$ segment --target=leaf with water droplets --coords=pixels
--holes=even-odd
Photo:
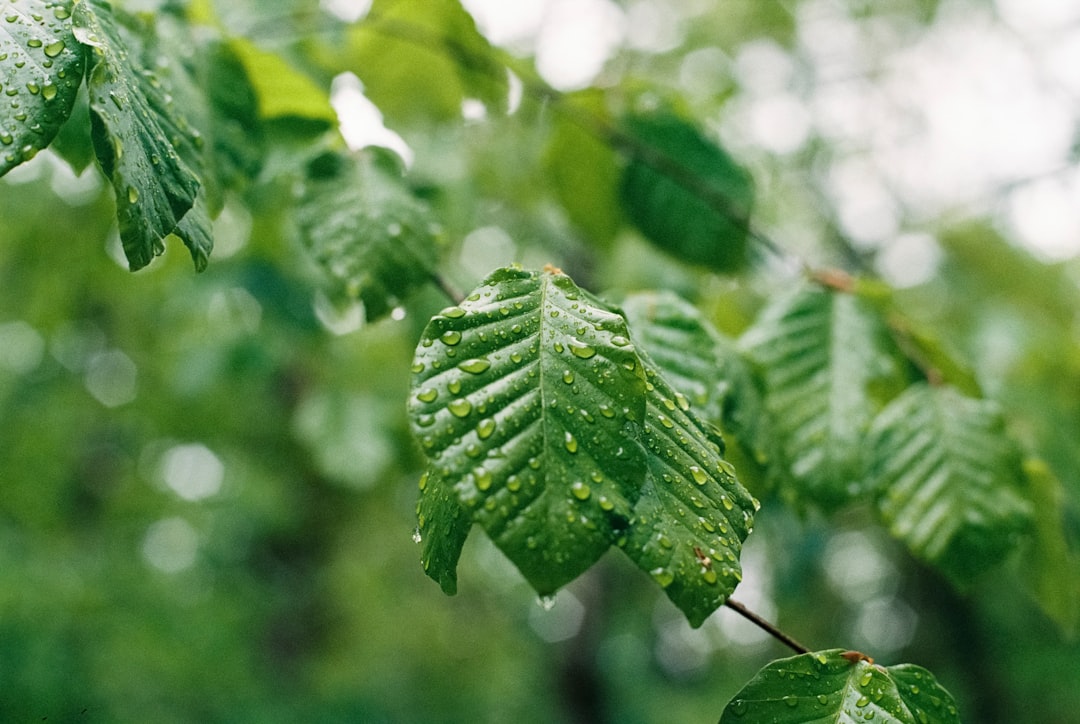
[[[655,364],[640,350],[647,377],[647,407],[643,438],[648,452],[648,477],[635,509],[624,547],[625,553],[656,580],[693,626],[698,626],[729,597],[742,578],[739,559],[742,544],[751,530],[757,503],[736,478],[734,469],[723,457],[723,442],[718,431],[709,423],[699,418],[684,397],[658,372]]]
[[[898,376],[899,369],[891,353],[891,343],[883,321],[865,300],[854,294],[805,285],[771,303],[739,341],[740,348],[760,370],[764,382],[765,404],[786,474],[780,478],[787,491],[798,502],[833,510],[866,491],[862,465],[863,439],[880,404],[874,395],[875,387]]]
[[[758,465],[765,465],[772,457],[772,440],[759,386],[748,365],[731,341],[719,333],[696,307],[672,292],[665,291],[634,294],[623,301],[622,307],[637,342],[649,355],[665,378],[694,405],[695,412],[719,426],[741,446]]]
[[[43,2],[39,0],[22,0],[4,4],[0,20],[0,177],[50,144],[70,114],[82,79],[85,56],[84,49],[72,36],[69,3]]]
[[[178,229],[181,221],[193,206],[201,184],[180,154],[185,146],[198,146],[198,134],[192,129],[152,71],[127,51],[137,33],[122,26],[123,16],[102,0],[85,0],[74,5],[72,20],[76,39],[87,48],[90,59],[87,77],[91,114],[91,134],[98,162],[114,187],[120,236],[131,270],[140,269],[164,251],[164,238],[176,232],[188,243],[197,265],[204,262],[204,239],[189,236],[203,226],[201,222]],[[139,27],[133,19],[128,25]]]
[[[1018,450],[1006,434],[1000,409],[994,402],[967,397],[951,387],[915,384],[889,404],[874,421],[868,440],[870,474],[880,513],[893,535],[906,544],[914,554],[963,584],[996,564],[1018,546],[1020,535],[1030,529],[1032,510],[1024,492],[1024,477]]]
[[[589,567],[625,532],[644,479],[645,453],[638,437],[645,417],[644,374],[622,317],[555,270],[534,272],[503,268],[490,275],[466,300],[431,319],[416,352],[410,408],[413,429],[430,463],[421,509],[430,512],[424,526],[445,526],[459,532],[464,524],[439,522],[432,516],[452,494],[468,519],[479,523],[540,594],[550,594]],[[428,557],[428,574],[447,585],[456,556]]]
[[[332,296],[339,299],[358,299],[363,303],[367,319],[373,320],[384,316],[413,290],[431,280],[437,262],[439,231],[427,206],[410,193],[402,181],[366,158],[358,160],[350,156],[326,152],[309,163],[306,183],[299,199],[296,220],[303,244],[323,273]],[[466,357],[454,361],[467,362]]]
[[[825,722],[832,724],[952,724],[960,721],[955,701],[928,670],[909,664],[883,667],[857,652],[834,649],[803,654],[773,661],[758,672],[725,708],[719,724],[817,724]]]

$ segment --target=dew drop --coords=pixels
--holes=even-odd
[[[698,466],[694,465],[689,468],[694,481],[699,485],[703,485],[708,481],[708,477],[704,470]]]
[[[865,687],[869,685],[872,679],[873,675],[872,670],[869,669],[863,673],[859,679],[859,683],[861,687]]]
[[[419,544],[422,540],[422,536],[419,527],[414,529],[412,536],[413,542]]]
[[[424,491],[427,486],[429,475],[426,471],[421,476],[419,480],[418,485],[420,491]]]
[[[435,423],[435,419],[434,415],[425,414],[419,416],[416,422],[419,427],[430,427]]]
[[[45,46],[43,51],[46,56],[50,58],[54,58],[60,54],[65,48],[65,44],[62,40],[58,40]]]
[[[670,429],[674,427],[674,423],[667,417],[663,415],[658,415],[658,419],[661,424],[666,428]]]
[[[716,571],[711,568],[703,568],[702,572],[702,576],[705,581],[710,584],[715,584],[718,579]]]
[[[127,192],[127,196],[130,203],[133,204],[137,203],[139,198],[139,193],[137,189],[133,186],[129,186]]]
[[[55,98],[57,94],[57,88],[54,84],[49,84],[42,87],[42,96],[46,101],[51,100]]]
[[[433,402],[438,397],[438,391],[433,388],[425,388],[418,392],[416,396],[419,401],[427,403]]]
[[[615,417],[615,411],[609,406],[605,404],[601,404],[598,409],[601,415],[606,418],[610,419]]]
[[[651,576],[661,587],[665,588],[671,585],[674,581],[674,574],[666,568],[658,567],[650,571]]]
[[[855,703],[856,707],[863,708],[869,704],[869,697],[865,696],[861,696]]]
[[[798,698],[791,695],[787,695],[781,698],[787,706],[791,708],[796,708],[799,704]]]
[[[820,694],[816,697],[819,704],[823,706],[828,703],[828,698],[825,694]]]
[[[483,491],[487,491],[492,485],[493,479],[491,473],[481,466],[473,470],[473,473],[475,484],[478,490]]]
[[[457,398],[450,402],[447,407],[453,415],[459,418],[463,418],[469,415],[472,410],[472,405],[467,399],[461,398]]]
[[[571,486],[571,492],[574,497],[582,501],[587,500],[591,494],[591,490],[588,485],[580,481],[575,481]]]
[[[522,486],[521,480],[518,475],[512,474],[507,478],[506,485],[507,489],[512,492],[516,492],[520,490]]]
[[[31,48],[39,48],[43,46],[43,41],[36,38],[32,38],[27,41],[27,46]]]
[[[458,364],[458,367],[464,371],[474,374],[479,374],[485,371],[491,367],[491,364],[489,360],[482,358],[469,359]]]
[[[572,454],[577,452],[578,448],[578,443],[575,437],[568,431],[565,432],[564,443],[566,450]]]
[[[613,345],[621,347],[629,346],[630,341],[627,337],[619,335],[615,335],[610,340]]]
[[[493,433],[496,427],[496,422],[491,418],[484,418],[478,423],[476,428],[477,436],[482,440],[489,438]]]
[[[570,350],[573,355],[581,359],[589,359],[596,355],[596,349],[578,342],[570,344]]]
[[[575,378],[573,372],[569,370],[564,370],[562,377],[563,381],[567,384],[572,384]]]
[[[453,380],[448,383],[447,387],[450,393],[456,395],[460,393],[462,385],[460,380]]]
[[[598,503],[601,509],[605,511],[609,511],[614,508],[614,504],[608,497],[604,496],[599,496]]]
[[[553,344],[553,349],[554,349],[556,353],[561,353],[564,351],[564,347],[561,343],[557,342]]]
[[[462,337],[461,333],[455,330],[448,330],[440,336],[440,340],[445,344],[451,346],[457,345],[461,341]]]
[[[726,495],[721,495],[721,502],[723,506],[726,510],[732,510],[734,506],[732,502]]]

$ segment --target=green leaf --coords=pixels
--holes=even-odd
[[[1035,515],[1032,545],[1024,554],[1023,574],[1038,603],[1045,613],[1058,624],[1067,637],[1075,637],[1080,620],[1080,564],[1080,555],[1070,548],[1064,524],[1065,492],[1060,481],[1042,460],[1027,460],[1024,465],[1032,505]]]
[[[508,84],[506,69],[494,61],[493,51],[471,17],[457,0],[375,0],[367,17],[349,30],[346,65],[363,81],[366,95],[394,122],[443,121],[461,117],[462,103],[467,98],[479,99],[495,111],[504,108]],[[336,57],[331,67],[340,68],[342,60]]]
[[[620,189],[622,205],[629,218],[650,241],[683,260],[722,272],[735,272],[745,266],[749,218],[754,196],[752,178],[722,148],[705,138],[689,123],[667,112],[647,116],[631,116],[624,120],[625,129],[636,141],[629,147],[633,155],[624,172]]]
[[[862,440],[878,407],[871,393],[872,384],[896,374],[895,360],[887,354],[888,335],[881,320],[857,295],[807,285],[769,305],[740,340],[740,347],[760,369],[765,389],[765,400],[786,473],[787,492],[803,503],[813,503],[827,509],[838,507],[862,492]]]
[[[1006,434],[1000,410],[994,402],[966,397],[952,388],[916,384],[887,406],[874,422],[867,441],[870,475],[877,494],[879,511],[893,535],[903,542],[916,556],[932,564],[958,582],[965,583],[1002,560],[1017,545],[1019,536],[1031,525],[1031,507],[1022,493],[1023,479],[1018,451]]]
[[[705,318],[697,308],[671,291],[637,293],[625,299],[622,307],[637,342],[676,389],[684,393],[699,413],[731,435],[757,465],[766,465],[774,456],[772,439],[761,392],[751,369],[730,340],[719,333]]]
[[[717,429],[694,413],[686,397],[672,387],[640,349],[648,381],[644,442],[649,453],[647,479],[634,513],[624,551],[643,570],[647,571],[696,628],[729,597],[742,578],[739,557],[743,542],[749,534],[758,504],[736,479],[734,468],[722,458],[724,444]]]
[[[367,319],[373,320],[384,316],[414,289],[430,281],[437,262],[438,242],[437,229],[428,207],[409,192],[401,181],[369,161],[359,162],[348,156],[326,153],[309,164],[307,181],[300,197],[295,219],[304,244],[332,286],[332,296],[363,301]]]
[[[138,67],[126,50],[127,43],[110,5],[102,0],[84,0],[75,5],[73,19],[75,37],[89,49],[91,60],[88,77],[93,142],[98,161],[114,188],[121,241],[131,269],[138,270],[164,251],[163,239],[174,231],[195,202],[200,183],[179,154],[180,147],[199,145],[199,137],[150,70]],[[190,244],[193,257],[199,264],[201,240],[192,237],[190,228],[177,231]]]
[[[553,121],[553,131],[543,158],[543,164],[555,194],[571,221],[594,243],[606,245],[614,238],[622,222],[618,193],[620,170],[617,156],[612,147],[564,115],[556,115]],[[565,98],[565,102],[580,108],[580,112],[606,116],[602,96],[596,92],[584,93]]]
[[[719,724],[759,724],[864,724],[870,720],[878,724],[949,724],[960,721],[955,701],[927,669],[907,664],[885,667],[874,664],[861,654],[834,649],[776,660],[761,669],[725,708]]]
[[[457,588],[457,575],[456,568],[465,542],[473,523],[472,518],[467,509],[460,503],[454,487],[441,479],[436,469],[431,468],[422,475],[419,484],[420,494],[417,505],[417,534],[422,546],[421,561],[425,572],[436,581],[447,595],[455,595]]]
[[[432,465],[422,497],[435,496],[431,504],[421,502],[421,511],[445,510],[450,488],[460,504],[522,572],[539,594],[550,594],[588,568],[627,527],[644,478],[645,454],[636,437],[645,415],[644,375],[622,319],[557,271],[531,272],[504,268],[493,273],[459,306],[448,308],[430,321],[417,348],[410,408],[412,427]],[[450,572],[429,558],[428,574],[445,585]],[[463,522],[439,523],[429,513],[425,524],[459,532]]]
[[[227,47],[245,69],[257,100],[259,115],[265,119],[297,118],[315,121],[321,130],[337,125],[337,115],[330,103],[327,90],[317,85],[313,79],[292,67],[279,55],[263,50],[245,38],[234,37],[228,41]]]
[[[43,2],[39,0],[22,0],[4,4],[0,18],[0,109],[0,177],[50,144],[70,114],[82,79],[85,56],[83,48],[72,35],[70,18],[71,4],[66,2]]]

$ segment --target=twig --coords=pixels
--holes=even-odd
[[[745,618],[799,654],[809,653],[811,650],[801,644],[769,622],[747,608],[736,600],[730,598],[725,601],[724,605]]]

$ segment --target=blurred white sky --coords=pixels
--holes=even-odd
[[[841,227],[859,246],[874,247],[899,241],[909,249],[882,255],[885,276],[900,284],[918,283],[933,267],[918,270],[918,259],[933,259],[933,240],[900,223],[934,219],[940,215],[989,214],[1009,234],[1045,260],[1065,259],[1080,253],[1080,173],[1070,159],[1080,123],[1080,0],[945,0],[933,25],[929,29],[892,19],[852,20],[843,0],[801,0],[796,7],[797,43],[793,53],[768,40],[750,39],[731,56],[717,49],[701,48],[685,58],[680,78],[688,92],[708,92],[718,78],[734,76],[741,90],[715,123],[726,143],[782,156],[798,151],[815,133],[829,140],[840,153],[821,178],[824,193],[836,203]],[[538,71],[553,86],[566,90],[589,86],[620,45],[658,52],[678,45],[696,13],[717,10],[707,0],[636,0],[622,7],[609,0],[462,0],[486,35],[497,45],[535,54]]]

